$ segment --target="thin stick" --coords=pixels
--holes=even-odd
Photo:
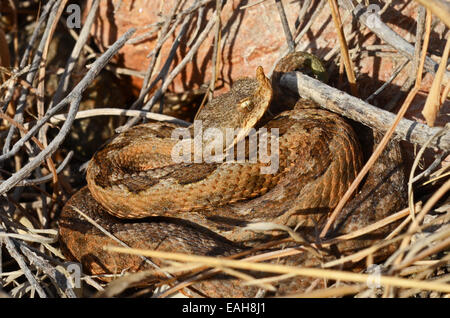
[[[426,249],[422,252],[418,254],[414,257],[405,262],[400,265],[395,267],[395,270],[399,270],[411,265],[412,264],[427,257],[445,249],[449,246],[450,246],[450,237],[445,240],[440,242],[439,241],[434,245]]]
[[[337,30],[338,37],[341,49],[341,55],[343,59],[344,64],[351,91],[353,96],[358,96],[358,90],[356,84],[356,80],[354,72],[352,63],[349,55],[347,43],[346,41],[342,23],[339,12],[338,6],[336,0],[328,0],[336,30]]]
[[[50,109],[54,104],[55,106],[61,100],[63,95],[69,87],[70,79],[72,73],[75,67],[76,62],[79,56],[89,37],[89,33],[93,24],[98,8],[99,4],[99,0],[95,0],[92,4],[87,17],[83,24],[83,28],[81,29],[80,34],[77,39],[76,43],[71,53],[70,57],[67,61],[64,72],[59,80],[59,83],[50,105]]]
[[[38,95],[37,102],[37,109],[38,117],[41,118],[44,113],[44,104],[45,86],[44,88],[45,81],[46,67],[47,57],[49,46],[51,41],[58,22],[61,16],[65,6],[68,0],[62,0],[59,4],[58,10],[57,10],[51,26],[49,36],[48,36],[43,49],[42,56],[40,63],[38,75],[38,84],[37,91]],[[44,135],[40,136],[41,141],[44,139]]]
[[[144,102],[145,98],[147,94],[151,89],[150,80],[154,72],[155,65],[159,59],[159,55],[163,45],[165,42],[164,36],[165,37],[167,33],[172,19],[178,6],[180,5],[181,1],[178,0],[173,6],[169,14],[168,19],[164,22],[158,35],[158,39],[156,44],[154,48],[147,57],[151,57],[151,59],[147,69],[146,74],[144,78],[143,84],[139,94],[139,98],[135,101],[131,107],[131,109],[137,108],[141,106],[142,102]]]
[[[377,14],[370,13],[364,8],[359,11],[357,11],[351,0],[342,0],[346,8],[352,12],[355,17],[382,40],[397,50],[401,54],[410,59],[414,58],[414,46],[412,45],[383,22]],[[427,71],[434,74],[438,68],[438,64],[430,58],[426,57],[424,66]],[[450,78],[450,72],[446,71],[446,79]]]
[[[441,86],[442,86],[444,73],[447,68],[448,57],[450,52],[450,38],[448,38],[446,43],[439,67],[431,87],[424,107],[421,113],[424,117],[428,125],[432,127],[435,123],[436,118],[442,105],[440,102],[440,98]]]
[[[275,1],[280,18],[285,36],[288,46],[288,48],[289,52],[293,52],[295,48],[295,44],[292,35],[287,18],[285,12],[282,2],[279,0],[275,0]]]
[[[75,115],[78,110],[81,99],[81,95],[98,74],[104,66],[112,57],[125,43],[128,39],[135,31],[135,29],[130,29],[115,42],[94,64],[95,64],[67,97],[50,110],[38,122],[23,138],[30,138],[39,125],[43,125],[50,117],[62,107],[70,103],[69,113],[67,119],[64,123],[59,132],[49,145],[34,158],[13,175],[0,185],[0,194],[6,193],[8,191],[24,178],[30,174],[33,170],[41,164],[41,162],[56,151],[67,135],[73,122]]]
[[[36,280],[36,279],[31,272],[27,266],[25,261],[22,255],[18,252],[15,243],[14,245],[14,240],[7,237],[4,237],[3,241],[10,255],[14,258],[26,277],[31,286],[37,291],[38,295],[42,298],[48,297],[43,289]],[[0,231],[4,232],[3,231],[3,227],[0,223]]]
[[[26,186],[37,185],[45,183],[53,180],[53,178],[54,178],[52,173],[51,173],[42,177],[34,179],[25,179],[19,182],[16,186],[21,186],[25,187]],[[56,174],[60,174],[65,168],[72,158],[74,153],[73,151],[70,151],[66,157],[56,169]],[[2,180],[0,180],[0,183],[5,182]]]
[[[419,214],[417,215],[416,222],[413,223],[412,222],[408,231],[409,233],[413,233],[416,232],[420,224],[425,216],[438,201],[450,190],[450,179],[449,179],[435,192],[433,194],[428,200],[423,207],[423,208]],[[404,242],[409,242],[409,238],[405,238]],[[403,244],[407,246],[407,243]]]
[[[450,7],[449,3],[441,0],[414,0],[419,3],[428,9],[434,14],[441,19],[442,23],[443,21],[450,29]]]
[[[42,59],[42,55],[45,45],[50,34],[54,19],[61,0],[58,0],[52,7],[50,14],[48,18],[47,25],[38,47],[36,53],[33,58],[32,65],[39,65]],[[20,94],[17,104],[16,111],[14,115],[14,120],[19,123],[23,123],[23,114],[25,107],[27,103],[28,89],[25,87],[23,87]],[[9,150],[11,142],[15,132],[15,127],[11,126],[9,130],[3,146],[3,153],[7,153]],[[26,80],[31,86],[35,77],[37,69],[35,71],[34,69],[28,73],[27,72]]]
[[[413,61],[411,70],[411,74],[410,78],[415,78],[420,65],[421,58],[421,47],[423,35],[425,30],[424,25],[427,24],[426,19],[426,11],[424,7],[420,6],[419,6],[418,10],[417,27],[415,41],[414,54]]]
[[[422,51],[421,58],[414,88],[412,90],[408,95],[406,99],[395,118],[394,122],[382,139],[369,159],[359,173],[337,205],[333,212],[328,219],[326,224],[320,234],[320,237],[324,238],[332,224],[347,202],[356,190],[362,180],[379,157],[388,143],[401,119],[402,119],[420,88],[421,84],[423,68],[427,50],[428,49],[429,39],[431,29],[429,24],[427,24],[427,30]],[[430,16],[429,11],[426,15]]]
[[[337,205],[333,212],[328,219],[326,224],[320,234],[320,237],[324,238],[332,224],[347,202],[356,190],[360,183],[381,154],[392,136],[395,129],[399,122],[406,112],[419,89],[415,87],[408,96],[405,102],[397,115],[393,124],[384,136],[369,159],[359,173]]]
[[[377,229],[387,225],[409,215],[410,214],[409,209],[410,208],[406,208],[394,214],[388,216],[379,221],[376,222],[357,230],[347,234],[344,234],[335,238],[335,240],[347,240],[355,238],[369,233]]]
[[[367,289],[367,285],[359,284],[358,285],[344,286],[336,287],[321,289],[313,290],[313,291],[294,294],[287,295],[286,297],[293,298],[319,298],[340,297],[355,294],[365,289]],[[280,298],[285,298],[284,296]]]
[[[380,86],[380,88],[379,88],[367,98],[364,100],[367,102],[369,102],[381,93],[386,87],[390,85],[395,78],[399,75],[404,68],[409,62],[408,58],[407,60],[406,58],[403,63],[396,68],[396,69],[387,81]]]
[[[109,115],[118,116],[137,117],[141,117],[157,121],[171,122],[172,123],[187,127],[192,124],[188,122],[168,115],[166,115],[152,112],[136,110],[131,110],[116,108],[97,108],[95,109],[85,110],[77,112],[75,119],[81,119],[93,117],[98,116],[111,116]],[[56,124],[66,120],[68,115],[69,114],[59,114],[50,118],[50,123]]]
[[[412,222],[415,222],[415,217],[414,219],[415,214],[414,199],[413,186],[414,174],[417,167],[421,158],[427,147],[431,142],[434,138],[437,138],[445,132],[445,128],[441,128],[440,131],[437,131],[436,134],[431,137],[430,138],[425,145],[423,145],[417,154],[412,166],[411,169],[408,181],[408,203],[410,211]]]
[[[300,276],[304,276],[318,278],[325,278],[333,280],[341,280],[365,283],[373,276],[366,274],[360,274],[342,271],[313,268],[306,268],[276,264],[256,263],[239,260],[235,260],[213,257],[192,255],[179,253],[167,252],[151,250],[135,249],[130,249],[112,246],[103,247],[107,251],[136,255],[140,255],[152,257],[202,264],[213,267],[227,267],[273,273],[286,274],[295,274]],[[426,281],[421,281],[381,275],[379,281],[381,285],[388,285],[407,288],[419,288],[423,290],[432,290],[450,293],[450,285]]]
[[[219,54],[219,50],[221,37],[221,16],[222,0],[216,0],[216,8],[215,19],[216,17],[215,34],[213,51],[212,62],[212,72],[211,79],[208,91],[208,100],[210,101],[213,97],[217,79],[220,62]]]
[[[19,123],[5,114],[1,113],[0,114],[0,118],[1,118],[7,121],[12,125],[16,127],[24,134],[26,134],[27,130]],[[56,183],[58,178],[57,176],[57,172],[52,158],[50,156],[46,161],[48,167],[51,173],[52,177],[54,183]],[[40,149],[43,150],[45,149],[44,145],[35,137],[34,136],[31,138]]]
[[[321,107],[361,123],[378,131],[385,132],[390,128],[395,119],[395,115],[391,113],[371,105],[363,101],[337,89],[301,73],[295,72],[283,74],[280,79],[280,85],[299,93],[300,96],[310,99],[318,103]],[[408,119],[402,118],[399,123],[395,131],[396,137],[403,140],[420,145],[424,145],[430,137],[434,135],[439,129],[438,127],[431,128],[426,125]],[[431,142],[430,147],[441,150],[446,151],[450,148],[450,132],[446,131],[443,136]]]

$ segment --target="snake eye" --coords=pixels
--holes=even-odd
[[[240,101],[238,106],[241,110],[248,109],[246,110],[251,111],[253,108],[253,102],[250,97],[249,97]]]

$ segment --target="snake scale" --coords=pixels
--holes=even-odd
[[[77,210],[84,212],[116,237],[132,247],[215,256],[226,256],[260,245],[284,234],[245,230],[245,226],[254,222],[269,222],[294,228],[307,240],[314,241],[326,219],[355,177],[363,163],[365,153],[370,153],[374,144],[379,138],[378,133],[359,127],[358,132],[342,117],[320,108],[314,103],[282,90],[277,84],[277,78],[284,72],[295,70],[306,72],[314,68],[315,59],[306,53],[296,52],[288,55],[278,63],[271,81],[265,76],[261,67],[257,68],[256,77],[237,80],[229,92],[214,98],[197,114],[196,120],[202,120],[203,127],[222,127],[242,128],[226,151],[237,148],[237,140],[244,140],[252,127],[279,130],[278,170],[270,175],[261,173],[261,167],[267,167],[269,163],[248,160],[249,148],[245,148],[247,159],[242,162],[201,162],[193,161],[174,163],[171,159],[172,149],[179,140],[172,138],[176,125],[168,123],[149,123],[135,126],[120,134],[95,154],[88,167],[87,176],[88,186],[81,189],[66,203],[59,220],[60,240],[66,255],[82,263],[85,271],[94,274],[121,273],[124,269],[133,272],[151,267],[139,257],[105,252],[101,246],[116,244],[78,214]],[[404,203],[404,179],[398,142],[391,142],[370,172],[359,192],[346,206],[336,221],[331,235],[347,233],[376,221],[400,209]],[[224,273],[196,283],[192,286],[201,295],[215,297],[253,297],[257,291],[255,287],[241,286],[238,280]],[[322,253],[331,258],[368,245],[388,231],[389,226],[354,241],[343,242]],[[311,279],[296,277],[278,283],[276,295],[303,290],[311,283]],[[304,253],[277,260],[285,264],[305,266],[318,266],[321,262],[313,254]],[[192,126],[189,131],[195,136]]]

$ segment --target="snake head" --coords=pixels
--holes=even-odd
[[[227,148],[235,144],[247,136],[249,132],[261,118],[268,108],[272,99],[273,93],[270,80],[265,76],[263,68],[259,66],[256,71],[256,78],[243,78],[236,81],[233,85],[229,92],[215,97],[198,112],[195,120],[201,120],[203,129],[212,128],[217,128],[226,135],[226,129],[231,128],[238,132],[233,138],[232,142],[227,144]]]
[[[325,67],[320,59],[314,55],[304,52],[291,52],[281,59],[277,64],[274,70],[274,75],[272,81],[273,83],[275,78],[283,73],[295,71],[301,72],[309,76],[321,81],[325,83],[328,81],[328,74]]]
[[[273,95],[272,87],[269,79],[265,75],[262,66],[258,66],[256,70],[256,82],[257,86],[250,95],[239,101],[238,110],[242,113],[242,117],[241,128],[251,128],[255,126],[258,121],[263,115],[267,109],[272,99]],[[232,88],[236,90],[240,88],[233,86]]]

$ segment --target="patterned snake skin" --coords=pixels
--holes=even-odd
[[[80,216],[77,209],[85,213],[120,240],[133,247],[214,256],[231,255],[274,239],[275,233],[242,230],[250,222],[270,222],[293,227],[308,240],[314,241],[318,232],[362,166],[364,153],[370,153],[373,145],[379,138],[377,133],[358,128],[358,136],[350,124],[340,116],[322,109],[310,101],[301,99],[276,87],[277,76],[283,72],[294,70],[304,71],[305,61],[311,66],[311,57],[304,53],[293,53],[284,58],[277,66],[271,84],[259,67],[255,79],[243,79],[236,82],[230,92],[215,98],[201,110],[195,119],[202,119],[204,127],[223,127],[244,128],[244,136],[253,127],[279,130],[278,171],[273,174],[261,174],[261,168],[270,164],[259,162],[211,163],[202,162],[174,163],[171,159],[171,150],[178,141],[171,137],[176,125],[165,123],[149,123],[130,128],[96,153],[90,163],[87,174],[88,186],[81,189],[65,205],[59,221],[60,240],[66,254],[82,263],[84,270],[92,274],[121,273],[124,269],[132,272],[150,268],[140,257],[105,252],[101,246],[117,244]],[[393,141],[371,170],[360,191],[346,206],[335,223],[333,235],[347,233],[381,219],[404,206],[404,181],[399,145]],[[194,288],[202,295],[214,297],[250,297],[256,295],[256,287],[242,287],[237,279],[221,274],[194,284]],[[368,245],[388,231],[388,227],[358,240],[341,243],[324,252],[325,258],[331,258]],[[297,277],[280,282],[276,294],[284,294],[303,290],[311,283],[310,279]],[[304,253],[299,256],[291,256],[278,261],[289,265],[318,266],[321,262],[313,255]],[[270,113],[280,112],[276,117],[264,114],[270,105]],[[259,278],[263,273],[252,273]]]

